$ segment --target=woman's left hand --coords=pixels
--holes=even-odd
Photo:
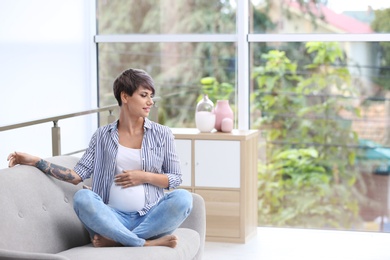
[[[114,179],[115,184],[119,186],[122,186],[122,188],[126,188],[134,186],[137,186],[142,184],[145,183],[145,178],[146,174],[144,171],[138,170],[125,170],[121,173],[116,175]]]

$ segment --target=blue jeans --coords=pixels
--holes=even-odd
[[[88,189],[81,189],[74,194],[74,209],[79,218],[88,231],[91,237],[98,234],[115,241],[125,246],[143,246],[146,239],[155,239],[172,233],[188,216],[192,209],[192,195],[188,191],[180,189],[167,193],[164,196],[148,213],[142,216],[137,212],[122,212],[112,208],[104,203],[99,195]]]

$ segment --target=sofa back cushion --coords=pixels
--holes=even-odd
[[[0,230],[1,234],[0,239],[0,248],[10,250],[16,250],[28,252],[57,253],[67,249],[89,243],[89,236],[73,210],[73,195],[78,189],[82,188],[82,183],[76,186],[56,179],[43,173],[34,167],[22,165],[0,170]],[[70,156],[59,156],[50,158],[48,160],[59,165],[71,168],[76,164],[78,158]]]

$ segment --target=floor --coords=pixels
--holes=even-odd
[[[217,260],[221,259],[226,260],[259,259],[266,260],[326,260],[390,260],[390,233],[346,231],[336,231],[305,229],[298,229],[259,227],[257,236],[249,241],[245,244],[223,243],[215,242],[206,242],[203,260]]]

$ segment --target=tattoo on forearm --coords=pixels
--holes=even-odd
[[[45,173],[54,177],[60,180],[66,181],[70,181],[74,179],[74,177],[71,173],[71,170],[67,168],[54,164],[53,164],[42,159],[36,163],[35,166],[39,169]]]

